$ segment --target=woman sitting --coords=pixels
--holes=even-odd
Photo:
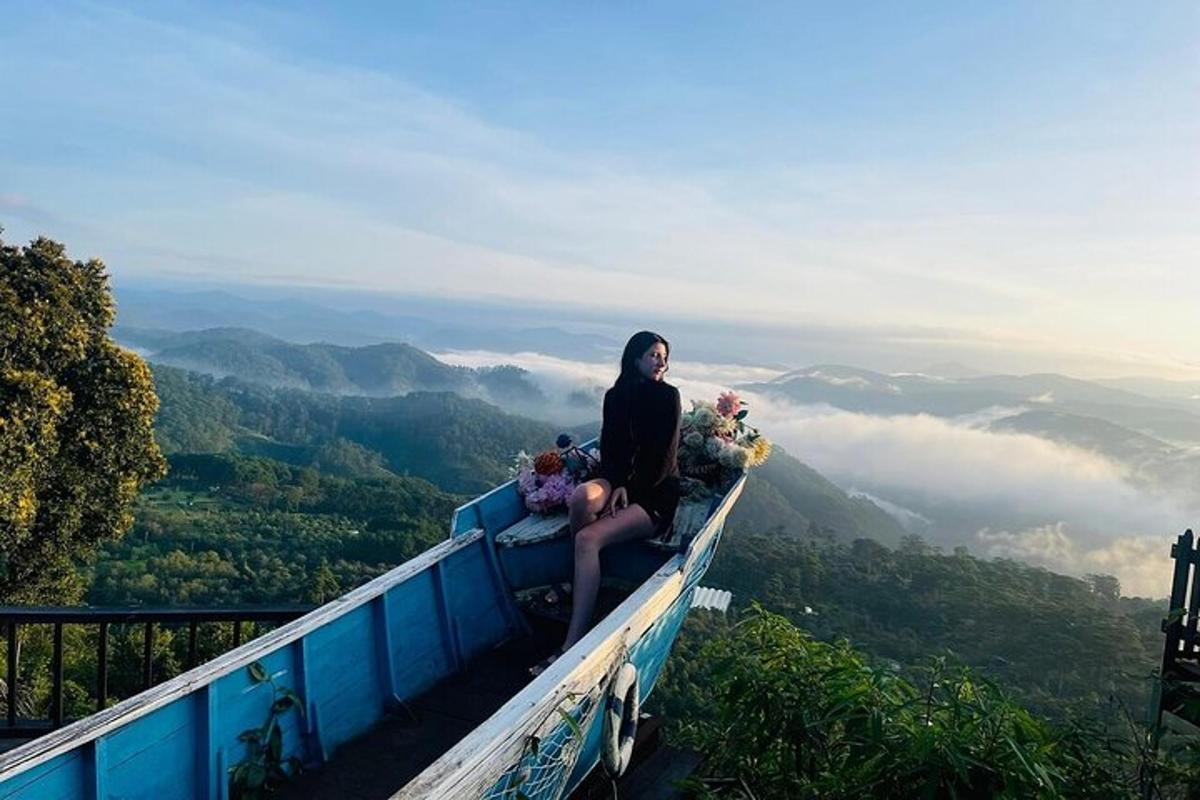
[[[566,639],[559,650],[530,671],[537,675],[585,634],[592,619],[600,583],[600,551],[609,544],[669,534],[681,494],[677,457],[681,412],[679,390],[662,380],[669,367],[669,344],[662,336],[645,330],[631,337],[622,354],[620,375],[604,396],[601,441],[601,476],[578,486],[569,502],[570,527],[574,537],[574,602]]]

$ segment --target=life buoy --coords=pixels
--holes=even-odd
[[[602,756],[606,770],[612,777],[620,777],[626,770],[630,762],[636,736],[639,713],[639,692],[637,668],[629,661],[621,665],[614,678],[608,694],[604,718]]]

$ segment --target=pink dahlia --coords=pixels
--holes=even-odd
[[[720,395],[716,405],[719,412],[724,416],[729,417],[733,417],[739,412],[742,402],[739,396],[734,391],[728,391]]]

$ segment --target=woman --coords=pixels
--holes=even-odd
[[[599,551],[612,543],[666,535],[671,528],[679,499],[679,470],[677,460],[680,420],[680,396],[678,390],[663,380],[669,366],[669,343],[660,335],[644,330],[630,338],[622,355],[620,376],[604,396],[601,438],[601,476],[578,486],[569,502],[570,527],[574,537],[575,560],[572,616],[562,648],[531,670],[536,675],[583,636],[590,624],[600,583]]]

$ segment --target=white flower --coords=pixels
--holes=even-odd
[[[698,411],[696,417],[696,423],[699,428],[708,432],[715,432],[721,422],[721,416],[713,410],[705,408]]]

